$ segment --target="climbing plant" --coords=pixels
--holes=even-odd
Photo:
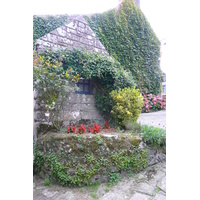
[[[33,48],[34,48],[35,40],[41,37],[50,32],[68,22],[68,16],[66,15],[60,15],[58,16],[33,16]]]
[[[112,100],[109,93],[113,90],[116,89],[135,86],[133,77],[131,73],[128,69],[124,71],[124,68],[116,59],[103,55],[96,53],[89,53],[89,52],[76,49],[70,50],[64,49],[66,50],[62,50],[56,51],[48,50],[41,52],[45,59],[53,63],[56,62],[62,62],[64,72],[68,70],[68,69],[72,69],[71,74],[75,75],[79,74],[81,78],[89,79],[92,80],[96,90],[95,94],[96,104],[97,107],[102,114],[108,118],[110,117],[110,113],[112,106]]]
[[[136,82],[141,92],[149,93],[158,94],[160,90],[161,80],[161,71],[159,66],[160,48],[160,43],[158,39],[146,18],[140,9],[136,6],[134,2],[129,0],[124,0],[117,11],[114,9],[108,11],[101,14],[95,14],[90,17],[86,16],[85,17],[93,31],[94,31],[110,55],[120,62],[124,66],[131,71],[132,75]]]

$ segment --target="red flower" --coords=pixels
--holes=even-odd
[[[77,128],[73,125],[72,124],[72,128],[71,128],[73,133],[75,133],[76,129]]]
[[[105,129],[109,129],[110,127],[110,126],[107,120],[106,120],[104,125]]]
[[[70,133],[70,126],[68,126],[67,129],[67,133]]]

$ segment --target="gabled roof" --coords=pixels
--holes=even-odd
[[[105,48],[96,36],[83,17],[84,16],[78,15],[72,15],[74,16],[69,16],[67,25],[65,24],[58,28],[43,36],[36,40],[36,43],[35,43],[37,51],[40,51],[47,48],[50,49],[56,50],[61,49],[70,49],[70,50],[74,48],[84,49],[91,52],[97,52],[101,54],[109,55]]]

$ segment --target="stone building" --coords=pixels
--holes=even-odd
[[[109,56],[109,54],[104,47],[95,34],[89,26],[85,19],[80,15],[71,15],[68,19],[68,23],[52,31],[36,40],[35,44],[35,48],[37,52],[39,52],[45,49],[50,49],[55,50],[62,49],[66,49],[72,50],[73,48],[78,49],[82,49],[86,50],[90,52],[98,53]],[[90,124],[95,122],[97,123],[101,123],[105,122],[95,106],[95,101],[93,93],[93,86],[91,80],[82,80],[77,84],[80,88],[80,92],[73,93],[70,95],[65,107],[63,117],[63,124],[65,127],[70,124],[76,124],[85,123]],[[41,125],[48,124],[45,114],[41,112],[41,111],[36,103],[37,95],[35,90],[33,100],[34,113],[33,120],[33,136],[35,141],[37,137],[37,130],[39,131]],[[139,0],[134,0],[137,6],[139,6],[140,2]],[[123,1],[119,1],[119,4]]]
[[[106,50],[102,44],[96,36],[83,17],[79,15],[75,15],[73,16],[69,16],[69,22],[58,28],[43,36],[36,40],[35,47],[36,51],[39,52],[45,49],[51,49],[55,50],[68,48],[66,49],[72,50],[73,48],[80,49],[84,49],[90,52],[98,53],[109,56],[108,52]],[[103,123],[104,121],[102,117],[95,106],[95,101],[93,93],[93,86],[91,80],[80,80],[78,84],[80,91],[70,95],[65,107],[64,111],[63,120],[63,124],[65,127],[70,124],[82,123],[86,124],[97,123]],[[43,114],[36,104],[37,95],[34,91],[34,138],[38,137],[37,136],[36,130],[40,130],[41,125],[47,124],[47,121],[44,112]]]

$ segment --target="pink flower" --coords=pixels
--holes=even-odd
[[[148,103],[146,106],[146,109],[148,109]]]

